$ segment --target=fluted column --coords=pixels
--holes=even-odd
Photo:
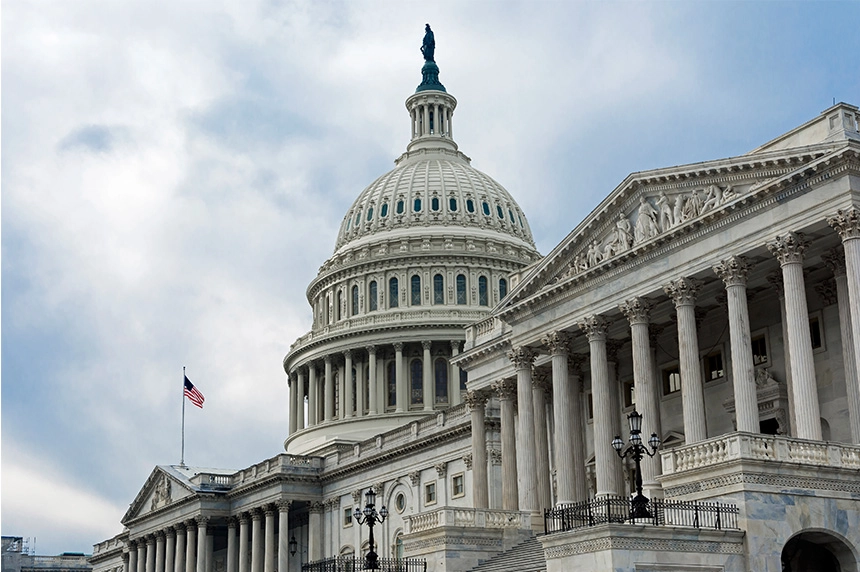
[[[296,399],[296,429],[299,431],[305,428],[304,398],[305,390],[305,375],[304,368],[298,368],[297,371],[297,383],[298,381]]]
[[[574,405],[571,401],[572,395],[569,387],[568,370],[568,358],[570,351],[570,345],[569,336],[563,332],[555,332],[542,339],[542,343],[549,348],[552,364],[553,411],[555,431],[554,465],[556,470],[557,488],[557,505],[574,503],[576,498],[573,451],[573,435],[582,429],[573,426]]]
[[[681,383],[683,419],[686,445],[707,439],[707,429],[705,413],[703,387],[699,355],[698,336],[695,315],[695,302],[701,283],[689,278],[681,278],[671,282],[663,287],[664,291],[673,301],[676,309],[679,352],[679,369]],[[734,365],[735,347],[733,341],[732,350],[732,359]],[[747,326],[747,351],[749,351],[749,335]]]
[[[155,534],[155,546],[156,550],[155,555],[155,572],[165,572],[165,535],[163,531],[157,531]]]
[[[176,534],[173,527],[168,527],[165,532],[166,537],[164,565],[164,572],[174,572],[175,568],[176,544]]]
[[[846,309],[852,309],[847,313],[850,320],[850,331],[851,343],[854,349],[854,376],[853,389],[849,389],[849,397],[855,392],[860,392],[858,385],[860,374],[860,352],[857,345],[860,341],[860,296],[860,210],[852,208],[845,210],[840,210],[834,215],[827,218],[827,222],[838,232],[842,240],[845,265],[845,287],[847,291],[847,297]],[[840,318],[842,318],[843,301],[839,300]],[[853,436],[853,443],[860,443],[860,436]],[[854,422],[852,418],[852,437],[854,434]],[[843,345],[846,337],[843,333]]]
[[[646,441],[651,433],[655,433],[662,438],[658,391],[654,374],[654,367],[650,345],[649,332],[650,311],[654,304],[649,300],[637,297],[624,302],[618,307],[628,320],[631,328],[633,368],[636,408],[643,417],[642,431],[643,437]],[[657,478],[662,472],[660,455],[656,455],[641,465],[644,488],[648,497],[660,496],[661,488]]]
[[[536,352],[527,346],[512,349],[507,355],[513,363],[517,373],[517,381],[518,421],[516,437],[516,443],[518,455],[518,471],[520,475],[519,508],[523,511],[538,511],[537,482],[535,446],[536,441],[534,415],[534,406],[532,388],[532,366],[536,357]]]
[[[452,406],[459,405],[463,400],[461,392],[460,369],[457,365],[451,364],[449,375],[449,401]],[[459,355],[461,342],[458,340],[450,341],[451,349],[451,354],[452,358]]]
[[[136,547],[137,556],[136,561],[136,568],[137,572],[146,572],[146,537],[142,537],[138,539]]]
[[[572,466],[574,485],[574,502],[581,502],[588,499],[588,484],[585,467],[586,452],[584,435],[586,430],[583,412],[582,387],[582,365],[588,358],[585,354],[570,354],[567,358],[567,399],[571,404],[570,412],[571,416],[569,424],[571,431],[568,438],[571,442],[572,456],[570,462]]]
[[[546,374],[536,372],[533,376],[532,385],[532,390],[534,414],[534,428],[535,438],[534,445],[537,486],[536,490],[538,506],[541,510],[553,507],[551,477],[549,461],[549,451],[546,406],[546,391],[551,389],[550,382]]]
[[[316,367],[312,361],[308,366],[308,377],[309,381],[308,398],[308,427],[314,427],[318,422],[318,394],[319,390],[318,385]]]
[[[365,396],[367,395],[365,387],[364,365],[362,361],[356,360],[354,364],[354,368],[356,372],[356,402],[355,416],[360,417],[366,415],[366,412],[364,402]]]
[[[263,572],[264,569],[263,564],[264,550],[262,532],[262,520],[263,516],[261,510],[257,509],[252,512],[251,551],[251,572]]]
[[[824,262],[833,273],[836,286],[844,370],[852,443],[860,443],[860,382],[858,382],[858,376],[855,345],[851,325],[851,319],[852,309],[850,305],[844,250],[840,248],[833,248],[822,256]]]
[[[275,544],[275,508],[268,504],[265,508],[265,534],[264,563],[264,572],[274,572],[276,563]]]
[[[345,395],[343,413],[343,418],[352,418],[354,415],[353,411],[354,391],[352,380],[352,371],[353,367],[351,350],[345,350],[343,353],[345,362],[343,380],[343,384],[345,388]]]
[[[128,543],[128,557],[127,572],[137,572],[138,560],[138,545],[136,541],[131,541],[131,539]]]
[[[733,386],[735,402],[737,431],[760,432],[756,388],[755,384],[746,288],[748,273],[751,267],[744,256],[733,256],[722,261],[713,267],[714,272],[722,279],[726,287],[730,337]]]
[[[369,358],[368,378],[369,390],[369,405],[368,415],[377,415],[378,388],[377,371],[377,365],[376,346],[367,346],[366,350],[367,350]]]
[[[619,480],[620,463],[617,456],[611,447],[613,437],[611,401],[606,346],[609,323],[605,318],[599,315],[593,315],[582,320],[578,325],[586,335],[589,342],[592,394],[594,414],[594,445],[597,488],[597,497],[620,494],[621,488]]]
[[[278,513],[278,535],[277,562],[276,571],[285,571],[289,570],[289,510],[292,502],[282,500],[277,503]]]
[[[237,558],[237,524],[236,519],[232,517],[228,519],[227,530],[227,539],[226,572],[237,572],[238,559]]]
[[[423,395],[423,407],[424,411],[433,411],[435,402],[434,398],[435,390],[434,392],[435,381],[432,374],[431,341],[425,339],[422,343],[423,353],[422,359]]]
[[[471,414],[472,471],[473,503],[474,508],[489,508],[488,479],[486,444],[485,411],[487,396],[483,392],[471,391],[466,394],[466,402]]]
[[[298,430],[297,417],[298,402],[297,395],[297,389],[298,384],[296,375],[292,373],[288,375],[289,401],[289,419],[288,423],[289,433],[291,435],[295,434]]]
[[[344,364],[340,364],[337,368],[337,398],[336,415],[338,419],[345,419],[345,413],[347,408],[346,403],[346,388],[347,382]]]
[[[785,297],[787,326],[791,353],[790,363],[794,393],[796,398],[795,413],[797,420],[796,434],[799,438],[821,440],[820,410],[815,372],[803,273],[803,255],[808,246],[808,242],[801,233],[787,233],[768,243],[767,247],[778,259],[782,269]]]
[[[155,572],[155,539],[154,535],[147,535],[146,540],[145,570],[147,572]]]
[[[408,385],[405,378],[403,358],[403,342],[394,342],[395,355],[396,389],[396,412],[403,412],[408,409],[407,394],[407,389]]]
[[[238,572],[249,572],[249,518],[247,513],[242,513],[239,518],[239,535],[238,558]]]
[[[197,537],[196,524],[194,520],[190,520],[185,523],[186,531],[186,544],[185,567],[185,572],[196,572]]]
[[[786,385],[788,397],[788,418],[787,422],[790,427],[782,428],[786,435],[795,435],[797,423],[795,409],[796,407],[792,381],[790,363],[791,359],[788,333],[786,317],[786,308],[782,272],[776,272],[768,275],[767,279],[770,284],[777,295],[780,307],[780,322],[783,346],[785,369]]]
[[[326,355],[324,359],[325,384],[324,391],[324,421],[328,422],[334,418],[335,402],[334,376],[332,366],[332,359],[331,355]]]
[[[500,402],[501,447],[502,461],[502,510],[519,510],[519,500],[517,476],[517,466],[516,433],[514,425],[514,403],[517,393],[516,383],[509,379],[503,379],[493,385]]]
[[[200,516],[196,518],[197,524],[197,553],[196,572],[207,572],[206,567],[206,549],[207,525],[210,517],[204,516]]]
[[[322,544],[323,540],[322,529],[322,517],[323,507],[322,503],[315,502],[310,505],[309,512],[308,537],[309,547],[309,561],[316,561],[323,558],[323,553]]]

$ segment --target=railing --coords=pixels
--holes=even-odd
[[[512,529],[527,530],[531,528],[530,513],[526,512],[491,509],[482,509],[451,507],[446,507],[405,517],[408,533],[422,532],[435,529],[444,526],[452,526],[474,528],[505,529]]]
[[[715,529],[737,529],[738,506],[713,502],[694,502],[653,499],[646,505],[648,517],[634,517],[632,499],[624,497],[602,497],[584,502],[566,505],[545,511],[545,529],[547,534],[594,526],[607,523],[630,524],[646,524],[650,525]]]
[[[302,565],[302,572],[355,572],[367,570],[365,558],[360,557],[344,556],[315,561]],[[385,572],[426,572],[426,560],[418,559],[378,558],[378,570]]]

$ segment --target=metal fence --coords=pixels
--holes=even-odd
[[[335,557],[303,564],[302,572],[356,572],[370,570],[365,567],[366,561],[364,557],[343,556],[345,557]],[[378,570],[385,572],[426,572],[426,560],[419,559],[378,558]]]
[[[545,529],[547,534],[609,523],[643,524],[714,529],[737,529],[738,508],[734,505],[714,502],[692,502],[657,499],[649,500],[646,508],[650,516],[634,518],[631,498],[608,496],[546,510],[545,515]]]

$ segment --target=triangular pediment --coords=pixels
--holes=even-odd
[[[128,521],[145,515],[149,513],[158,511],[185,498],[195,494],[194,490],[185,482],[172,473],[168,467],[156,466],[131,504],[122,520],[123,524]]]

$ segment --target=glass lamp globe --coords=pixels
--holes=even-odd
[[[620,452],[624,445],[624,443],[620,437],[621,436],[615,436],[611,443],[612,447],[618,452]]]

